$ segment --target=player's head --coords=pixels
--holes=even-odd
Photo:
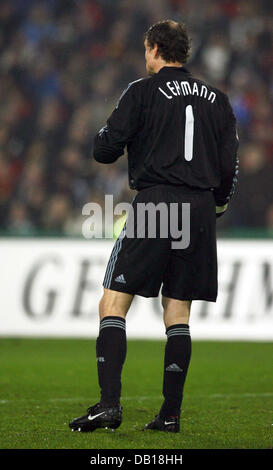
[[[165,20],[156,23],[147,30],[144,35],[145,56],[146,64],[146,69],[149,74],[157,73],[158,69],[159,63],[163,65],[173,63],[182,65],[186,63],[189,57],[190,41],[185,24],[176,22],[172,20]]]

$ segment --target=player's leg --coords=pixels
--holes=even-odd
[[[159,430],[173,432],[179,432],[180,426],[180,416],[184,385],[190,361],[191,353],[191,340],[189,328],[189,324],[191,301],[187,300],[183,301],[162,296],[162,304],[164,311],[164,321],[166,329],[167,341],[165,348],[163,384],[163,391],[164,401],[159,413],[154,420],[145,426],[144,430],[149,429]]]
[[[133,295],[108,289],[104,289],[104,293],[99,305],[100,323],[99,335],[96,342],[96,349],[98,376],[101,393],[101,398],[100,403],[106,407],[119,405],[120,401],[121,387],[121,375],[122,369],[126,356],[127,347],[126,336],[126,322],[125,318],[133,299]]]
[[[127,313],[129,309],[133,299],[133,295],[105,288],[104,287],[104,292],[99,304],[99,311],[100,321],[105,317],[109,315],[125,319]]]
[[[162,302],[164,310],[164,321],[166,329],[167,341],[165,349],[163,390],[164,402],[161,408],[160,414],[163,418],[170,416],[179,416],[181,407],[184,385],[186,378],[191,356],[191,339],[189,327],[190,310],[191,306],[191,301],[184,301],[163,297]]]
[[[164,322],[166,329],[178,323],[181,323],[189,325],[191,302],[190,300],[185,300],[183,301],[162,296],[162,304],[164,312]]]
[[[171,193],[177,191],[173,200],[190,204],[190,243],[184,250],[176,246],[171,248],[167,266],[164,272],[162,289],[165,327],[166,325],[167,342],[165,351],[163,388],[164,402],[160,411],[160,417],[149,424],[145,429],[157,429],[169,431],[175,431],[179,429],[179,418],[175,418],[173,427],[169,428],[168,423],[172,423],[172,419],[163,419],[169,416],[179,416],[183,395],[183,391],[191,356],[191,340],[189,328],[189,321],[191,300],[215,301],[217,296],[217,264],[215,218],[215,202],[211,191],[204,191],[186,188],[176,190],[172,189]],[[181,217],[181,226],[188,221],[182,221],[182,209],[180,213]]]
[[[125,225],[112,251],[107,267],[103,283],[104,293],[100,303],[100,332],[97,342],[97,356],[99,381],[101,388],[101,403],[106,406],[116,406],[119,402],[121,384],[120,379],[122,367],[126,353],[125,318],[128,310],[135,295],[142,295],[146,297],[157,296],[161,285],[163,276],[168,260],[168,250],[170,243],[167,238],[148,238],[148,220],[144,216],[145,232],[145,237],[137,238],[138,204],[154,198],[157,202],[158,195],[154,196],[153,189],[137,195],[132,205],[134,212],[129,213],[128,226],[134,222],[135,237],[130,237],[127,232],[127,222]],[[133,220],[129,219],[134,215]]]
[[[91,432],[98,428],[110,428],[115,429],[120,426],[122,419],[122,408],[120,405],[121,383],[121,374],[126,355],[126,335],[125,318],[133,299],[133,295],[114,291],[106,288],[99,305],[100,323],[100,329],[96,344],[97,366],[99,383],[101,390],[101,397],[100,402],[88,408],[86,415],[72,420],[69,424],[72,431]]]

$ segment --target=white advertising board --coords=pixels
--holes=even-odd
[[[0,275],[0,336],[67,337],[96,337],[98,333],[98,304],[103,291],[102,282],[107,262],[114,243],[108,240],[26,239],[2,239],[0,243],[1,266]],[[218,275],[219,291],[217,303],[193,301],[190,326],[193,339],[273,341],[273,241],[227,240],[218,240]],[[130,310],[127,316],[127,338],[165,338],[165,330],[162,317],[161,297],[150,299],[135,296]]]

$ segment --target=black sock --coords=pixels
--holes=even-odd
[[[191,355],[191,340],[189,328],[189,325],[185,324],[177,324],[169,327],[166,331],[167,337],[167,341],[165,349],[164,366],[163,395],[165,399],[160,411],[160,416],[163,418],[180,415],[181,406],[183,395],[183,390]]]
[[[115,316],[105,316],[100,323],[100,331],[97,339],[96,346],[98,377],[99,383],[101,390],[101,398],[100,403],[104,406],[108,406],[109,407],[118,405],[120,402],[121,386],[121,374],[126,355],[127,346],[126,341],[126,323],[124,318]]]

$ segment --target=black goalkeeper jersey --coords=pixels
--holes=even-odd
[[[238,167],[237,151],[238,147],[238,138],[236,130],[236,121],[230,104],[226,94],[193,77],[185,67],[163,67],[157,74],[137,80],[129,84],[122,94],[115,109],[106,124],[94,138],[94,159],[102,163],[112,163],[123,154],[126,146],[128,153],[129,188],[140,190],[158,184],[168,184],[178,186],[187,186],[204,189],[213,189],[216,205],[224,205],[232,196],[237,179]]]

